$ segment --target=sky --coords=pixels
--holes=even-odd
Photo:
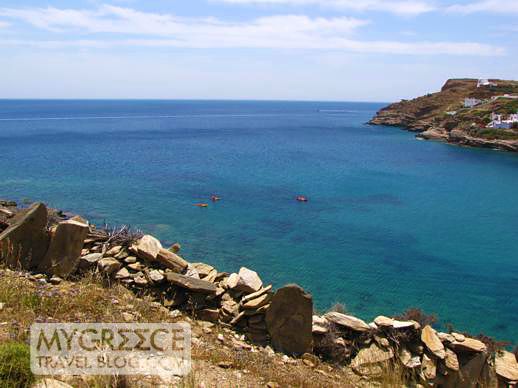
[[[438,90],[448,78],[487,78],[518,79],[518,0],[105,0],[0,0],[0,98],[259,99],[288,100],[394,101]]]

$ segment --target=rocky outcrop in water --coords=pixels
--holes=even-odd
[[[478,80],[470,79],[453,79],[447,81],[440,92],[430,94],[410,100],[404,100],[390,105],[382,109],[370,120],[369,124],[376,125],[394,126],[418,133],[417,137],[422,139],[442,141],[463,146],[499,149],[513,152],[518,151],[518,128],[502,129],[491,129],[487,127],[491,120],[491,113],[509,114],[518,112],[518,81],[493,80],[491,85],[478,87]],[[478,102],[476,106],[464,107],[465,99],[472,99]]]

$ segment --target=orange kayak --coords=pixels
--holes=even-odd
[[[203,208],[207,208],[208,206],[208,204],[204,203],[198,203],[193,205],[199,207]]]

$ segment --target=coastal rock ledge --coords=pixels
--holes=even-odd
[[[496,149],[517,152],[518,148],[518,81],[496,80],[488,80],[484,82],[474,79],[452,79],[447,81],[439,92],[429,94],[410,100],[403,100],[383,108],[368,123],[372,125],[394,126],[417,133],[417,137],[421,139],[441,141],[464,146]]]
[[[179,314],[178,310],[188,314],[196,320],[206,321],[235,333],[231,343],[242,352],[260,349],[284,353],[288,364],[292,357],[300,357],[304,364],[312,367],[327,362],[348,370],[367,386],[384,386],[378,381],[387,370],[400,372],[407,386],[448,387],[513,387],[518,383],[518,355],[499,348],[495,342],[483,336],[479,338],[455,332],[447,333],[438,331],[424,318],[415,315],[395,318],[380,315],[371,323],[339,311],[333,311],[320,315],[314,313],[312,296],[297,285],[289,285],[274,291],[271,285],[265,285],[257,273],[245,267],[234,273],[220,272],[208,263],[193,263],[180,256],[180,244],[165,249],[158,239],[126,228],[100,229],[78,216],[71,217],[38,203],[26,208],[18,208],[14,202],[0,201],[0,258],[9,267],[30,272],[27,276],[50,286],[57,285],[65,278],[73,282],[93,273],[107,280],[107,284],[121,284],[137,295],[151,296],[161,308],[173,310],[169,314]],[[128,322],[134,315],[127,314]]]

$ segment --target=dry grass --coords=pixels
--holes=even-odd
[[[193,367],[191,374],[166,385],[189,388],[202,386],[209,387],[264,387],[270,382],[272,386],[287,387],[338,387],[371,386],[401,387],[401,375],[397,368],[389,367],[378,382],[362,380],[347,368],[318,361],[315,365],[307,365],[301,360],[287,359],[264,348],[255,347],[251,350],[240,350],[235,347],[235,333],[217,325],[208,329],[206,323],[194,321],[184,315],[178,318],[171,318],[168,310],[154,302],[149,296],[138,297],[119,284],[107,284],[105,279],[90,275],[78,282],[64,282],[57,286],[41,284],[36,280],[31,280],[24,274],[7,270],[0,270],[0,301],[5,305],[0,311],[0,343],[11,341],[27,343],[30,325],[35,322],[123,322],[122,312],[131,312],[139,322],[171,322],[182,320],[191,322],[194,340],[192,349]],[[93,377],[78,377],[67,381],[77,388],[90,387],[101,388],[152,387],[157,385],[157,381],[113,376],[97,376]]]

